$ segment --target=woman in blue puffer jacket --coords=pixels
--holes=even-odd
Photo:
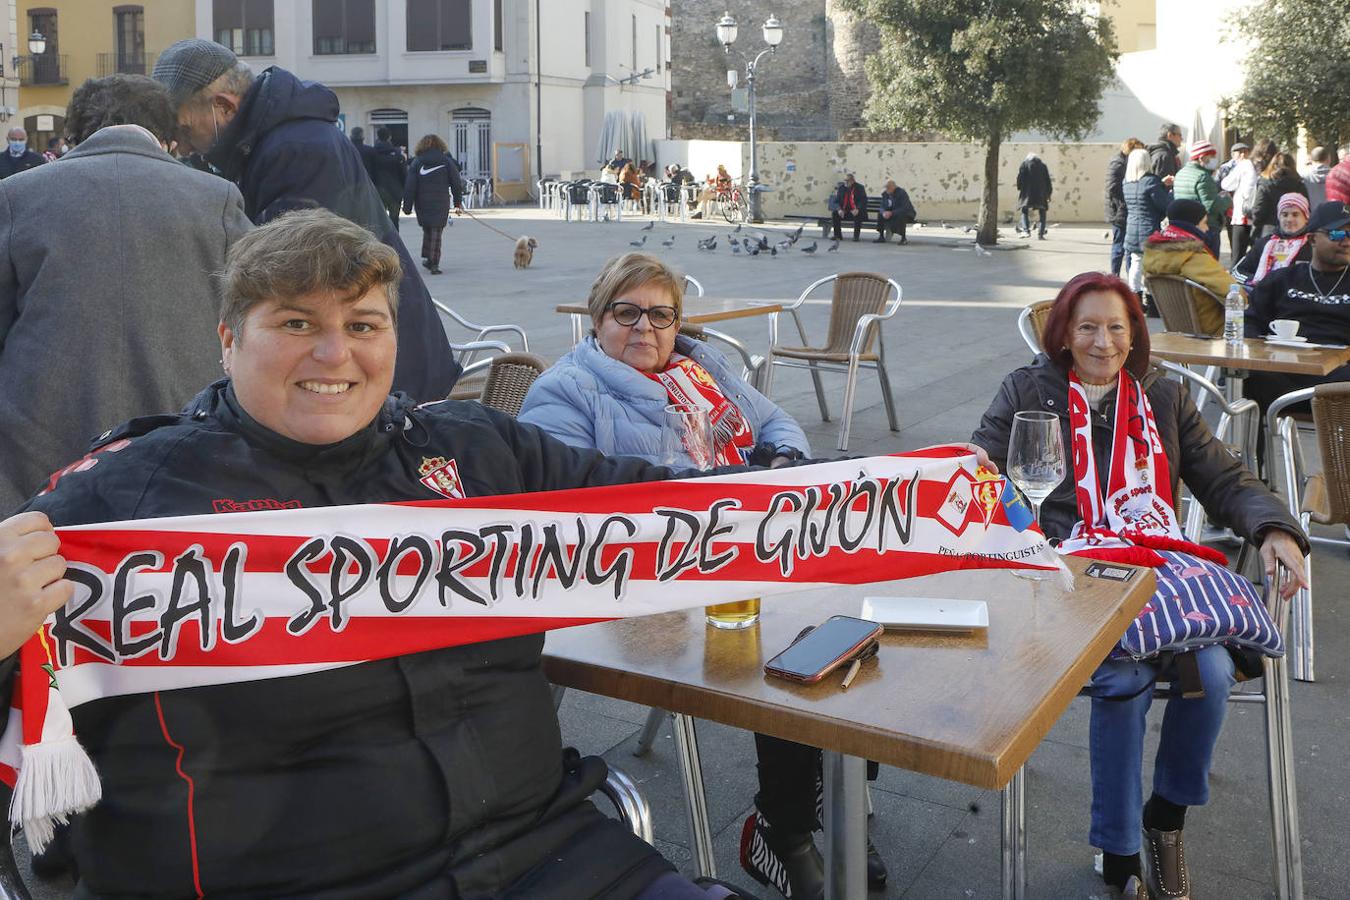
[[[1150,170],[1150,158],[1147,150],[1134,150],[1129,155],[1122,187],[1127,210],[1127,216],[1124,246],[1128,262],[1127,268],[1129,285],[1137,294],[1142,292],[1144,273],[1142,259],[1144,245],[1148,237],[1159,229],[1167,208],[1172,199],[1172,191]]]

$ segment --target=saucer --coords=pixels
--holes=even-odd
[[[1272,335],[1265,338],[1265,342],[1271,344],[1290,346],[1299,346],[1307,343],[1306,337],[1298,336],[1291,338],[1280,338]]]

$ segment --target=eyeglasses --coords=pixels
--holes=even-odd
[[[655,306],[644,308],[628,301],[615,301],[607,305],[606,310],[610,312],[615,322],[623,326],[631,326],[636,325],[643,315],[647,316],[649,324],[654,328],[659,329],[669,328],[676,322],[678,317],[677,310],[671,306]]]
[[[1331,242],[1339,242],[1345,240],[1347,236],[1350,236],[1350,231],[1341,227],[1340,229],[1329,229],[1324,231]]]

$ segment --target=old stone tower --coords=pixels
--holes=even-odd
[[[757,73],[758,121],[765,139],[801,141],[825,141],[877,136],[863,129],[863,109],[869,92],[864,63],[878,45],[875,29],[839,9],[836,0],[785,0],[769,5],[760,0],[680,0],[672,4],[671,75],[671,106],[668,117],[672,137],[743,139],[748,116],[733,112],[726,77],[727,68],[737,68],[744,81],[744,67],[738,50],[752,56],[764,47],[760,26],[771,12],[783,22],[785,37],[777,52],[764,58]],[[725,10],[735,16],[740,26],[738,41],[728,56],[716,39],[715,24]]]

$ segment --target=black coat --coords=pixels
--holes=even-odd
[[[1233,268],[1233,272],[1241,277],[1244,284],[1250,286],[1260,263],[1261,258],[1269,241],[1278,236],[1288,237],[1280,234],[1277,223],[1276,231],[1258,238],[1253,243],[1248,251]],[[1311,262],[1311,240],[1303,243],[1296,255],[1287,265],[1291,266],[1297,262]]]
[[[437,313],[416,266],[399,237],[353,143],[335,127],[339,107],[337,97],[324,85],[299,79],[285,70],[272,66],[259,75],[243,99],[240,108],[206,158],[241,190],[249,218],[260,225],[293,208],[323,207],[362,226],[399,253],[404,272],[399,288],[398,356],[393,387],[423,402],[444,399],[460,373]]]
[[[1023,161],[1019,168],[1016,180],[1016,186],[1019,192],[1019,206],[1034,209],[1047,209],[1052,195],[1052,181],[1046,164],[1036,156]]]
[[[1111,225],[1124,227],[1127,223],[1128,211],[1123,191],[1123,182],[1128,156],[1123,153],[1118,153],[1109,160],[1106,172],[1104,190],[1105,219]]]
[[[74,839],[84,895],[157,898],[196,896],[187,822],[195,823],[195,856],[206,895],[235,897],[294,896],[332,900],[379,897],[631,900],[668,863],[616,821],[603,816],[586,800],[606,775],[602,761],[566,757],[541,660],[544,635],[531,635],[436,650],[298,676],[106,698],[75,707],[75,729],[99,770],[105,799],[75,821]],[[62,478],[54,491],[30,503],[58,525],[211,513],[226,504],[280,501],[310,507],[441,498],[420,480],[419,466],[427,457],[453,459],[468,497],[668,478],[669,469],[571,447],[476,403],[446,402],[418,409],[405,397],[391,397],[372,424],[337,445],[314,447],[283,438],[246,416],[223,380],[204,391],[185,414],[136,420],[104,437],[102,444],[130,437],[129,446],[97,456],[98,465]]]
[[[1307,187],[1302,178],[1296,173],[1286,173],[1277,179],[1259,178],[1254,195],[1252,222],[1253,234],[1260,237],[1266,227],[1275,228],[1278,224],[1278,203],[1280,198],[1288,193],[1298,193],[1306,198],[1308,194]]]
[[[1153,412],[1173,480],[1173,498],[1179,498],[1177,480],[1183,481],[1213,519],[1255,542],[1266,528],[1277,527],[1291,532],[1307,553],[1308,545],[1301,529],[1289,514],[1284,502],[1261,483],[1212,433],[1187,393],[1178,382],[1162,377],[1161,369],[1148,372],[1142,383]],[[970,440],[984,448],[1001,470],[1006,470],[1011,425],[1015,412],[1036,410],[1054,413],[1061,421],[1064,448],[1073,447],[1069,420],[1067,372],[1042,353],[1032,364],[1009,373]],[[1064,540],[1079,519],[1070,459],[1065,479],[1042,504],[1041,523],[1046,536]],[[1101,485],[1107,484],[1114,424],[1114,394],[1108,394],[1099,411],[1092,414],[1093,451]]]
[[[857,221],[864,221],[868,219],[867,206],[868,200],[864,184],[855,181],[851,191],[853,202],[857,211]],[[841,183],[836,192],[834,200],[834,208],[842,212],[844,197],[851,192],[846,184]]]
[[[418,225],[424,227],[443,227],[448,220],[452,193],[455,208],[462,206],[463,186],[459,168],[453,159],[441,151],[432,149],[414,158],[408,167],[402,194],[404,213],[416,211]]]
[[[41,154],[29,149],[17,158],[11,155],[6,148],[0,151],[0,180],[23,171],[31,169],[46,163],[46,159]]]
[[[1177,175],[1181,166],[1178,156],[1178,147],[1167,140],[1163,139],[1151,145],[1147,149],[1150,155],[1151,171],[1160,178]]]
[[[1158,230],[1167,208],[1172,199],[1172,193],[1161,181],[1159,177],[1151,173],[1145,173],[1138,181],[1122,183],[1122,191],[1127,210],[1125,249],[1131,253],[1142,253],[1144,244],[1148,236]]]
[[[903,188],[897,187],[893,195],[884,191],[879,195],[880,206],[879,213],[890,211],[895,214],[892,218],[899,222],[912,223],[916,221],[917,214],[908,194]]]
[[[393,205],[399,203],[403,195],[407,167],[400,149],[387,141],[377,141],[372,149],[370,168],[372,180],[385,205]]]
[[[352,143],[356,147],[361,158],[362,163],[373,183],[375,176],[374,158],[375,154],[374,148],[370,145],[365,143],[364,139],[360,141],[353,139]]]

